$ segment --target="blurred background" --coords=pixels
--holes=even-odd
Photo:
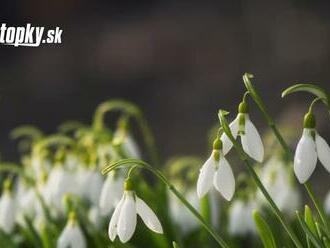
[[[1,21],[11,26],[31,24],[53,28],[57,25],[63,29],[62,44],[47,45],[37,48],[0,47],[0,151],[4,160],[18,160],[16,145],[9,138],[9,131],[20,124],[33,124],[48,132],[54,132],[59,124],[66,120],[78,120],[88,124],[98,103],[111,98],[124,98],[139,104],[144,111],[155,133],[162,158],[178,154],[207,155],[207,132],[217,121],[216,113],[219,107],[235,112],[244,90],[241,78],[244,71],[255,74],[255,85],[261,92],[275,119],[287,118],[300,135],[303,115],[307,109],[311,96],[300,94],[282,100],[280,96],[282,90],[296,82],[315,82],[329,92],[330,40],[330,1],[297,0],[291,1],[193,1],[123,1],[33,0],[29,1],[3,1],[0,11]],[[330,142],[329,117],[324,107],[317,107],[321,117],[318,124],[321,133]],[[252,118],[261,130],[266,127],[258,110],[251,104]],[[323,186],[325,192],[329,186]]]

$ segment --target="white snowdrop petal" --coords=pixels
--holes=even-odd
[[[200,171],[200,172],[197,183],[197,194],[199,198],[202,198],[210,189],[211,188],[214,175],[215,171],[215,161],[213,157],[213,155],[211,155],[209,159],[205,162]]]
[[[317,133],[315,139],[318,157],[323,166],[325,167],[328,172],[330,172],[330,148],[326,141],[319,135]]]
[[[102,215],[108,215],[120,200],[123,193],[123,185],[124,179],[121,177],[115,178],[114,175],[110,174],[106,179],[102,187],[102,189],[99,202],[99,207]]]
[[[141,153],[137,144],[131,135],[127,135],[124,140],[123,145],[123,147],[129,157],[136,158],[138,159],[141,158]]]
[[[233,145],[231,141],[228,136],[224,133],[221,136],[221,140],[223,144],[223,154],[226,155],[231,149]],[[239,118],[236,118],[229,126],[232,134],[235,139],[236,139],[238,134],[239,128]]]
[[[116,237],[117,233],[117,229],[119,217],[124,200],[124,196],[119,202],[114,211],[109,224],[108,231],[108,235],[111,241],[114,241]]]
[[[85,248],[86,246],[86,241],[82,232],[79,227],[80,226],[72,226],[68,224],[63,230],[57,242],[57,248],[65,248],[69,247],[72,248]]]
[[[125,243],[129,240],[130,240],[134,233],[136,226],[136,221],[137,217],[136,212],[136,206],[134,196],[132,192],[126,192],[125,199],[121,208],[121,209],[118,222],[117,231],[119,237],[121,242]]]
[[[15,224],[15,202],[11,194],[5,192],[1,197],[0,204],[0,228],[5,232],[8,234],[12,232],[14,228]]]
[[[300,183],[305,183],[309,178],[313,172],[315,168],[317,161],[317,157],[316,146],[314,141],[310,133],[310,130],[306,129],[304,129],[303,135],[298,143],[295,154],[294,161],[294,172]]]
[[[136,198],[136,207],[137,213],[141,218],[147,227],[151,230],[157,233],[163,233],[163,230],[160,222],[156,215],[150,207],[141,199],[137,197]]]
[[[259,162],[262,162],[264,157],[264,147],[259,133],[254,125],[250,120],[248,116],[246,116],[245,123],[245,134],[241,136],[241,140],[244,151],[252,158]]]
[[[233,173],[231,168],[227,160],[223,157],[221,157],[219,163],[219,167],[215,174],[213,181],[215,187],[227,201],[231,200],[235,191],[235,181]]]

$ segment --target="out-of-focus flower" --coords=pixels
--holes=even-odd
[[[80,189],[80,193],[78,193],[94,205],[98,205],[103,183],[103,178],[101,174],[97,169],[89,168],[82,168],[77,175],[79,181]]]
[[[75,248],[83,248],[87,247],[85,238],[77,222],[77,221],[75,213],[71,213],[67,224],[60,235],[60,236],[57,242],[57,248],[68,248],[66,247]]]
[[[289,214],[294,214],[294,212],[299,206],[301,198],[298,189],[296,188],[292,179],[292,173],[289,166],[288,166],[281,160],[276,156],[274,156],[262,167],[260,173],[260,177],[265,187],[281,211],[285,211]],[[261,202],[266,203],[264,196],[258,191],[257,197]]]
[[[243,201],[245,200],[238,199],[233,202],[230,208],[229,213],[229,226],[228,228],[231,235],[239,236],[243,236],[252,233],[252,234],[256,233],[255,224],[253,220],[252,214],[253,210],[257,207],[255,201],[251,199],[252,200]]]
[[[141,158],[141,153],[137,144],[133,138],[132,136],[128,135],[124,138],[122,145],[124,150],[128,157],[137,158],[137,159]]]
[[[243,149],[249,156],[259,162],[262,162],[264,157],[264,147],[260,135],[255,126],[251,121],[249,117],[247,104],[243,101],[239,106],[239,113],[232,123],[229,126],[232,134],[235,139],[239,136],[241,137],[241,141]],[[229,152],[233,145],[231,141],[227,135],[224,132],[221,137],[223,144],[223,152],[225,156]]]
[[[100,197],[99,203],[99,207],[102,215],[108,215],[118,203],[122,197],[124,188],[123,187],[124,182],[124,178],[118,175],[115,175],[114,172],[110,172],[107,177],[103,184]]]
[[[180,227],[180,229],[183,233],[187,233],[195,228],[199,225],[195,218],[193,218],[189,212],[179,200],[171,193],[169,195],[169,203],[170,213],[174,222]],[[199,200],[195,192],[196,191],[190,190],[184,194],[185,197],[188,201],[195,209],[199,209]]]
[[[212,185],[218,190],[225,199],[229,201],[232,199],[235,189],[235,181],[233,173],[231,168],[228,162],[224,156],[222,152],[222,141],[218,139],[214,142],[219,144],[214,144],[214,149],[211,155],[201,168],[197,183],[197,194],[200,199],[211,189]]]
[[[305,183],[309,178],[313,172],[315,168],[317,163],[318,158],[322,164],[329,173],[330,171],[330,148],[326,141],[319,135],[315,129],[315,118],[312,113],[308,112],[305,116],[304,123],[304,127],[302,136],[297,146],[294,159],[294,171],[300,183]]]
[[[2,195],[0,199],[0,227],[4,232],[8,234],[12,232],[15,226],[15,220],[16,204],[15,199],[10,189],[11,187],[11,182],[6,180],[4,184],[4,190]]]
[[[101,214],[100,210],[98,206],[92,206],[88,211],[88,218],[89,220],[96,228],[101,229],[103,221],[103,216]]]
[[[110,240],[114,241],[117,235],[118,235],[121,242],[124,243],[130,240],[134,233],[136,227],[137,219],[137,214],[139,215],[147,227],[151,230],[157,233],[164,233],[160,222],[155,214],[143,200],[138,197],[132,189],[131,183],[127,180],[125,183],[125,190],[122,198],[115,209],[110,221],[109,226],[108,233]]]
[[[45,190],[44,194],[47,200],[46,201],[49,205],[55,207],[60,214],[64,214],[63,204],[62,203],[62,199],[65,194],[70,193],[74,194],[80,188],[76,183],[76,179],[74,173],[66,169],[60,165],[55,165],[51,171],[48,178],[47,183],[44,190]]]

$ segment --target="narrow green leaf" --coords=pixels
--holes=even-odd
[[[266,221],[263,218],[258,212],[259,211],[254,211],[253,216],[257,229],[258,232],[262,242],[265,248],[277,248],[274,237],[270,228]]]
[[[317,236],[318,234],[314,219],[312,213],[311,208],[310,210],[309,206],[305,205],[305,211],[304,213],[305,221],[307,225],[313,234]]]
[[[282,97],[284,97],[290,94],[297,92],[308,92],[322,99],[323,102],[328,106],[330,106],[330,99],[328,94],[321,88],[315,85],[311,84],[296,84],[286,89],[282,92]]]
[[[303,230],[310,240],[314,245],[314,246],[318,248],[322,248],[323,246],[322,240],[321,242],[318,237],[314,235],[300,215],[298,210],[297,212],[296,210],[296,214],[299,222]]]

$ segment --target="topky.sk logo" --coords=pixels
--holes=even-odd
[[[62,44],[62,36],[63,30],[58,27],[54,29],[50,29],[45,31],[45,27],[32,26],[30,23],[27,23],[25,27],[7,27],[6,23],[2,23],[0,27],[0,44],[13,46],[17,47],[21,46],[32,47],[38,47],[42,44]]]

